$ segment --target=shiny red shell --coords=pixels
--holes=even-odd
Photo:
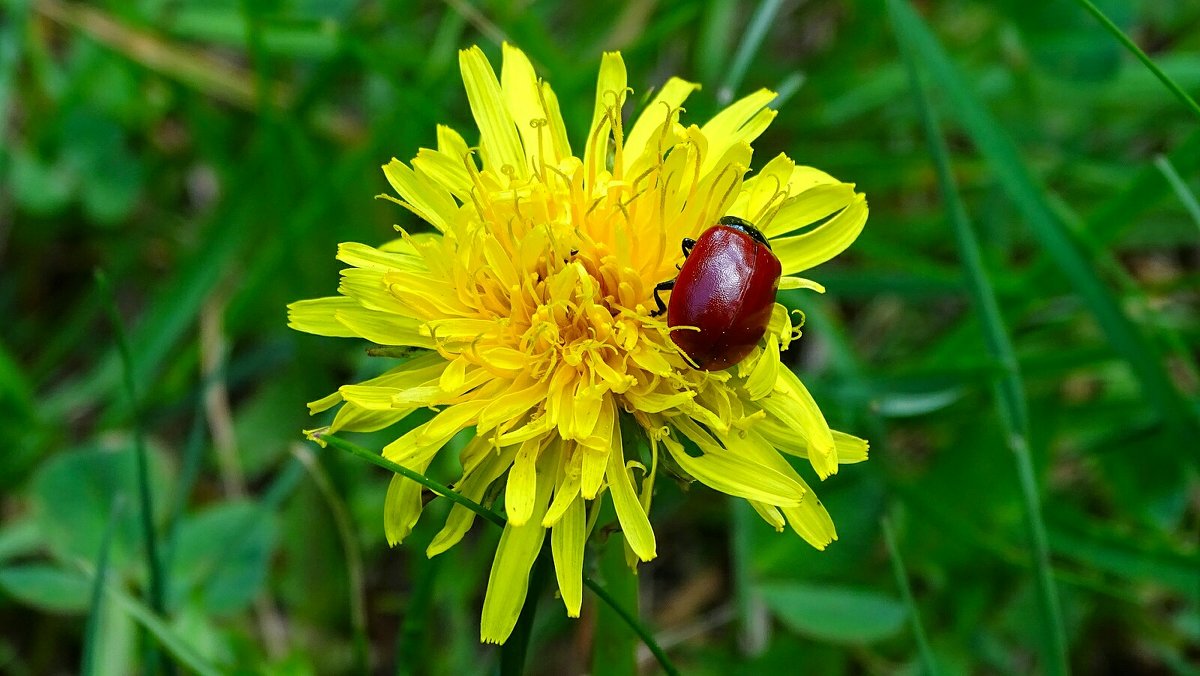
[[[738,363],[750,353],[763,336],[771,316],[781,273],[781,265],[760,233],[743,220],[729,218],[703,232],[682,265],[667,305],[667,323],[669,327],[695,327],[699,329],[680,328],[671,332],[672,339],[702,370],[721,370]]]

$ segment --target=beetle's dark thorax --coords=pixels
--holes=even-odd
[[[745,234],[764,246],[770,251],[771,247],[768,241],[761,231],[756,228],[753,224],[741,218],[733,216],[726,216],[719,219],[719,224],[729,227]]]

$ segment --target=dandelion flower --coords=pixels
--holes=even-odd
[[[698,371],[675,345],[664,317],[654,316],[654,285],[674,277],[683,258],[679,243],[731,215],[759,225],[782,265],[781,289],[823,289],[796,274],[829,260],[853,243],[867,219],[866,198],[850,185],[780,154],[749,178],[753,142],[774,119],[773,92],[761,90],[733,103],[702,126],[681,122],[682,103],[699,86],[673,77],[627,127],[622,112],[631,94],[620,53],[602,55],[590,133],[571,145],[554,91],[538,77],[524,52],[505,44],[499,78],[479,47],[460,52],[461,75],[480,138],[475,148],[450,127],[437,127],[437,149],[423,149],[407,164],[394,159],[382,168],[397,196],[388,197],[432,226],[433,232],[409,233],[377,248],[357,243],[340,244],[337,257],[345,264],[337,296],[295,302],[289,308],[290,325],[299,331],[423,349],[420,355],[367,382],[347,386],[309,406],[313,414],[341,405],[327,431],[374,431],[389,427],[423,406],[438,413],[382,449],[388,459],[422,473],[449,439],[466,429],[474,436],[461,452],[462,475],[454,488],[475,501],[501,493],[507,523],[494,558],[482,613],[481,640],[502,644],[513,629],[525,599],[530,571],[548,532],[558,586],[569,616],[580,614],[585,541],[602,501],[611,499],[632,560],[650,561],[658,550],[649,514],[655,477],[663,461],[717,491],[745,499],[777,531],[789,527],[818,550],[837,538],[832,520],[811,489],[781,453],[807,458],[821,480],[868,455],[866,441],[831,429],[810,393],[779,356],[800,333],[785,307],[775,303],[765,338],[745,360],[723,371]],[[392,545],[408,536],[422,511],[421,485],[395,476],[385,499],[385,532]],[[426,553],[433,557],[461,541],[475,515],[456,504]],[[623,444],[621,418],[634,421],[648,438],[648,456],[638,458]]]

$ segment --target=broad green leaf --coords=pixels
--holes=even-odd
[[[93,560],[100,549],[108,514],[114,497],[124,494],[129,506],[117,519],[112,546],[112,568],[120,571],[143,546],[136,499],[137,491],[134,451],[128,446],[97,445],[52,456],[39,468],[32,480],[31,495],[35,514],[47,547],[61,560]],[[150,490],[157,510],[162,514],[166,501],[162,499],[168,488],[169,480],[164,461],[152,451],[149,455]]]
[[[818,640],[849,644],[865,644],[892,637],[902,629],[906,618],[906,612],[902,602],[892,597],[875,592],[839,587],[788,582],[759,583],[755,590],[780,621],[795,632]]]
[[[169,19],[168,29],[173,36],[205,43],[217,43],[236,48],[244,48],[246,37],[246,17],[237,5],[193,3],[180,5],[177,10],[168,13]],[[292,9],[286,21],[268,21],[261,27],[263,47],[267,53],[285,57],[327,58],[336,51],[339,38],[338,22],[322,21],[315,17],[310,20],[291,16]]]
[[[174,605],[184,604],[186,599],[195,600],[209,613],[220,615],[235,614],[246,608],[261,590],[266,579],[268,567],[278,536],[276,517],[260,505],[247,502],[232,502],[211,507],[195,515],[181,520],[177,530],[170,577],[172,586],[171,595]]]
[[[0,562],[37,551],[42,545],[42,535],[36,521],[30,518],[22,518],[13,520],[0,527]]]
[[[237,639],[237,634],[224,630],[222,619],[208,612],[207,608],[198,603],[191,603],[183,606],[175,612],[170,625],[171,629],[190,647],[203,658],[213,663],[227,663],[233,661],[235,654],[233,644]]]
[[[91,222],[102,225],[110,225],[124,219],[134,206],[141,189],[143,171],[139,160],[128,150],[121,126],[103,114],[91,109],[75,108],[65,114],[61,129],[64,160],[78,178],[82,205]]]
[[[6,181],[19,207],[33,214],[44,216],[55,216],[68,205],[77,177],[62,163],[45,160],[26,149],[18,147],[11,152],[11,171]]]
[[[89,581],[78,573],[68,571],[50,564],[29,564],[10,566],[0,570],[0,589],[19,601],[43,611],[74,614],[84,612],[89,606]]]

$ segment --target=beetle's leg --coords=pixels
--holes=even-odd
[[[681,242],[681,246],[685,259],[689,257],[696,243],[696,240],[689,238],[683,238]],[[677,270],[681,270],[681,265],[677,264],[676,266]]]
[[[676,280],[672,279],[667,281],[662,282],[655,286],[653,292],[653,296],[658,309],[650,314],[651,318],[660,316],[666,312],[666,307],[659,294],[662,291],[668,291],[674,288]]]

